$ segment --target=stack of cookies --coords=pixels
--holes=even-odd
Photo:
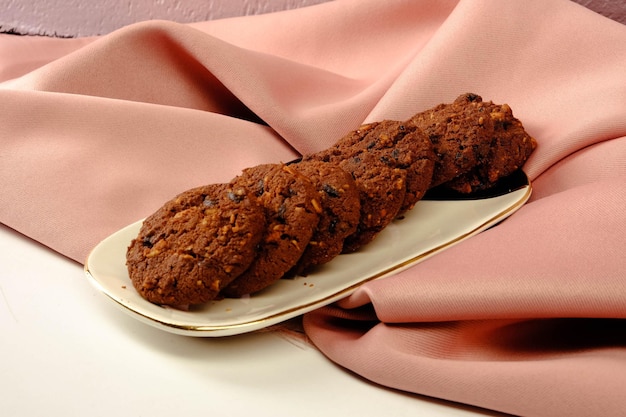
[[[127,268],[134,287],[148,301],[162,305],[189,306],[224,297],[238,297],[259,292],[282,278],[303,274],[343,253],[355,252],[371,241],[391,222],[415,206],[428,190],[436,187],[470,193],[490,188],[499,180],[520,168],[535,148],[537,143],[525,131],[508,106],[485,102],[478,95],[469,93],[460,96],[452,103],[440,105],[415,115],[407,121],[386,120],[364,125],[346,135],[329,148],[288,164],[266,164],[248,168],[227,184],[212,184],[185,191],[166,203],[144,221],[139,233],[127,249]]]

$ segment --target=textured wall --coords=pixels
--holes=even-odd
[[[25,34],[40,34],[62,36],[83,36],[105,34],[130,23],[151,19],[165,19],[183,22],[201,21],[233,16],[264,13],[322,3],[329,0],[154,0],[0,0],[0,32],[11,32]],[[626,0],[574,0],[579,3],[608,17],[626,24]]]
[[[185,22],[201,21],[234,16],[265,13],[323,3],[327,0],[152,0],[0,0],[0,32],[11,32],[23,34],[40,34],[62,36],[88,36],[108,33],[123,26],[139,21],[153,19],[164,19]]]

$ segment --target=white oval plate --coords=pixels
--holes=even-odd
[[[357,253],[341,255],[307,276],[281,280],[265,290],[251,297],[214,301],[187,311],[152,304],[141,297],[134,289],[128,276],[125,261],[126,250],[132,239],[136,237],[142,222],[138,221],[118,231],[102,241],[92,250],[85,263],[85,273],[92,283],[126,312],[143,322],[169,332],[190,336],[217,337],[245,333],[276,324],[346,297],[363,283],[395,274],[490,227],[511,215],[527,201],[531,193],[531,184],[520,170],[510,185],[506,185],[502,194],[477,197],[470,199],[437,200],[423,199],[400,220],[394,221],[372,242]]]

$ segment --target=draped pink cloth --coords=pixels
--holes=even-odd
[[[266,162],[288,161],[301,153],[322,149],[364,121],[401,119],[465,92],[479,93],[484,99],[509,104],[540,145],[524,167],[535,188],[530,202],[505,222],[393,277],[365,284],[347,299],[307,315],[303,324],[313,343],[334,362],[380,385],[509,413],[530,416],[616,416],[626,410],[626,54],[626,27],[566,0],[542,1],[413,1],[341,0],[281,13],[184,25],[162,21],[139,23],[101,37],[78,39],[35,38],[0,35],[0,222],[80,263],[97,242],[121,227],[149,214],[173,195],[192,186],[228,180],[242,168]]]

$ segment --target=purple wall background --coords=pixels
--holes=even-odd
[[[22,34],[39,34],[55,36],[85,36],[105,34],[124,26],[140,21],[155,19],[165,19],[184,23],[211,20],[220,18],[264,13],[307,6],[325,2],[330,0],[0,0],[0,32],[10,32]]]
[[[135,22],[152,19],[164,19],[187,23],[242,15],[259,14],[282,10],[308,6],[325,2],[330,0],[141,0],[0,0],[0,32],[70,37],[106,34],[121,27]],[[596,12],[626,25],[626,0],[572,0]]]

